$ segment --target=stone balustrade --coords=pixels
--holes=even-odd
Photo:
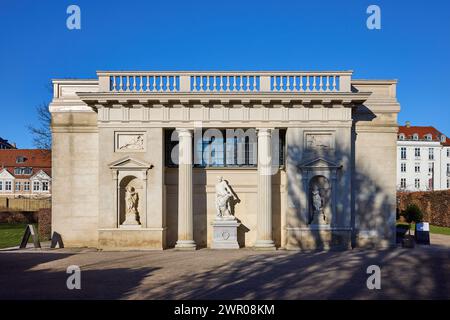
[[[243,93],[274,93],[278,92],[303,93],[322,93],[351,92],[351,79],[352,71],[331,72],[327,71],[321,72],[128,72],[124,71],[114,72],[101,71],[97,73],[99,78],[99,87],[101,92],[146,93]]]

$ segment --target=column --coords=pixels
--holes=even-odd
[[[257,205],[257,238],[254,247],[258,249],[274,250],[275,246],[272,237],[272,187],[271,180],[272,176],[271,129],[263,128],[265,129],[258,129],[258,182]]]
[[[192,141],[193,133],[191,129],[177,129],[179,137],[179,166],[178,170],[179,174],[178,183],[178,239],[175,247],[178,249],[189,250],[196,250],[196,245],[193,239],[193,199],[192,162],[192,154],[193,150],[192,145]]]

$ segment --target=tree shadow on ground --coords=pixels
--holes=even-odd
[[[95,266],[81,266],[81,290],[68,290],[66,283],[68,278],[71,274],[66,273],[66,268],[72,264],[70,258],[66,263],[59,261],[56,268],[50,266],[53,262],[67,258],[74,254],[58,253],[36,253],[0,253],[0,261],[3,271],[0,272],[0,299],[12,300],[19,299],[121,299],[132,293],[142,280],[151,276],[153,271],[159,269],[146,267],[138,268],[132,268],[95,269]]]
[[[154,288],[142,288],[138,293],[139,297],[154,299],[432,299],[446,299],[450,298],[449,281],[446,276],[450,271],[450,258],[448,250],[440,250],[431,254],[424,249],[410,250],[400,249],[392,250],[354,250],[346,252],[326,252],[263,254],[253,255],[244,260],[231,263],[216,269],[188,275],[176,281],[166,283]],[[381,290],[369,290],[366,283],[369,276],[366,271],[368,266],[374,264],[381,267]]]

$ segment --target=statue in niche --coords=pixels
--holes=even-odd
[[[136,192],[134,187],[128,186],[126,188],[125,200],[126,204],[126,218],[123,224],[126,225],[140,225],[139,218],[138,207],[138,203],[139,197],[137,192]]]
[[[226,181],[223,177],[219,177],[215,188],[216,190],[216,197],[215,201],[216,207],[216,219],[221,220],[233,220],[236,218],[232,215],[231,204],[231,200],[235,200],[237,198]]]
[[[127,142],[120,146],[119,149],[124,150],[143,150],[144,148],[144,140],[142,135],[137,135],[132,138]]]
[[[315,181],[317,182],[311,185],[310,200],[311,198],[311,209],[309,217],[309,224],[328,224],[329,220],[327,215],[325,211],[326,201],[326,194],[330,192],[328,188],[322,188],[316,183],[320,183],[319,181]]]

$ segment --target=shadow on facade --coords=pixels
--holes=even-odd
[[[327,248],[342,249],[353,248],[357,246],[380,246],[384,247],[395,243],[395,187],[392,188],[392,195],[377,182],[378,178],[364,162],[363,157],[357,163],[355,154],[357,137],[354,123],[351,131],[351,143],[347,145],[343,144],[337,138],[334,150],[315,152],[306,154],[302,147],[294,145],[288,147],[288,189],[287,227],[293,227],[300,231],[287,239],[288,246],[307,251],[312,249],[319,250]],[[334,216],[331,225],[332,233],[322,230],[304,230],[310,228],[311,205],[308,206],[305,202],[311,203],[311,190],[305,193],[305,187],[302,181],[302,170],[298,168],[302,162],[322,158],[343,166],[337,170],[336,189],[336,197],[340,204],[336,203],[332,212]],[[358,121],[372,121],[375,116],[368,108],[364,107],[368,113],[357,119],[353,119],[355,124]],[[312,180],[320,176],[319,173],[306,182],[309,189]],[[354,168],[349,172],[349,168]]]

